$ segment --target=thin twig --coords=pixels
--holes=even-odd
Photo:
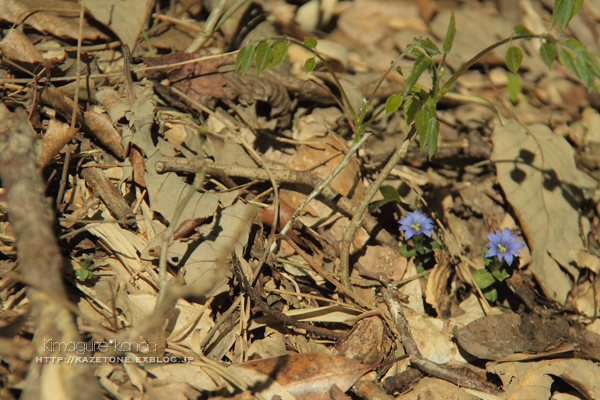
[[[340,278],[343,285],[350,290],[352,289],[350,280],[349,256],[351,244],[355,234],[363,219],[363,215],[373,197],[377,192],[391,171],[396,165],[406,154],[408,147],[416,132],[413,124],[406,138],[393,155],[375,180],[371,184],[360,201],[348,226],[344,231],[341,244],[340,267]]]
[[[213,32],[215,27],[223,13],[223,9],[228,1],[226,0],[219,0],[211,12],[203,28],[196,37],[190,45],[185,51],[185,53],[190,53],[198,51],[206,42]]]

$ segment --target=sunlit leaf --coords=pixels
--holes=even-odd
[[[387,98],[385,106],[386,115],[394,112],[399,109],[399,108],[402,104],[402,96],[399,94],[394,94],[390,96]]]
[[[317,45],[317,41],[315,38],[309,37],[305,37],[304,40],[304,45],[309,48],[314,50],[314,48],[315,50]]]
[[[415,114],[415,127],[419,135],[419,139],[421,151],[427,146],[429,158],[430,160],[437,151],[437,145],[439,129],[439,122],[426,108],[422,108]]]
[[[304,68],[307,73],[312,71],[315,68],[316,62],[314,57],[307,59],[304,65]]]
[[[278,41],[273,45],[272,50],[272,60],[269,66],[270,67],[272,67],[280,63],[286,58],[288,51],[288,45],[286,42],[282,41]]]
[[[429,56],[440,54],[439,48],[428,38],[422,38],[419,42],[419,46],[424,50],[426,51]]]
[[[447,31],[446,37],[443,43],[443,51],[446,55],[447,54],[451,51],[453,43],[453,42],[456,32],[455,15],[453,10],[451,14],[451,16],[449,24]]]
[[[555,0],[551,22],[552,20],[552,26],[558,25],[560,31],[562,32],[566,27],[570,21],[575,15],[577,13],[583,2],[583,0]]]
[[[236,70],[241,76],[245,75],[251,66],[254,60],[256,45],[252,43],[250,43],[240,50],[236,59]]]
[[[510,73],[508,75],[508,82],[507,87],[510,101],[514,104],[517,104],[518,97],[521,92],[521,78],[518,74]]]
[[[402,97],[406,96],[410,91],[416,83],[423,72],[431,65],[432,61],[428,58],[421,52],[415,61],[414,60],[413,67],[409,75],[405,82],[405,87],[402,94]]]
[[[559,48],[559,54],[560,62],[578,79],[589,89],[593,84],[593,74],[591,69],[587,67],[585,63],[581,59],[576,57],[573,51],[569,48],[565,46],[561,45]]]
[[[270,45],[266,42],[260,42],[256,49],[256,64],[257,74],[260,74],[260,72],[267,68],[271,62],[272,58],[272,53]]]
[[[539,52],[540,56],[550,69],[553,63],[557,58],[556,43],[549,41],[545,41],[540,47]]]
[[[522,24],[517,24],[516,26],[515,24],[514,31],[515,35],[534,35],[534,33]],[[530,41],[531,39],[532,38],[528,38],[524,40]]]
[[[474,279],[476,283],[479,287],[480,289],[484,289],[494,284],[496,280],[495,279],[493,275],[488,270],[484,268],[484,269],[475,270],[472,274]]]
[[[521,65],[523,58],[523,54],[522,50],[518,47],[514,46],[510,46],[507,50],[505,54],[505,59],[508,69],[515,74]]]
[[[409,125],[413,122],[416,114],[422,106],[422,102],[421,98],[417,96],[413,96],[406,101],[404,105],[404,109],[405,121]]]
[[[576,59],[580,59],[591,68],[596,76],[600,76],[600,65],[594,55],[580,42],[575,39],[568,39],[564,42],[569,45],[572,49]]]
[[[400,66],[396,66],[395,69],[397,73],[401,76],[405,76],[403,74],[403,72]]]

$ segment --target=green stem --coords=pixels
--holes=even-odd
[[[512,36],[502,40],[488,47],[480,52],[464,64],[446,83],[440,91],[439,98],[443,97],[449,90],[456,81],[462,75],[477,62],[487,54],[498,47],[509,42],[513,40],[523,39],[538,38],[544,38],[547,40],[556,40],[548,36],[542,35],[518,35],[516,36]]]

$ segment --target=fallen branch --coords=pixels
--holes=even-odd
[[[411,365],[423,373],[432,376],[445,380],[461,387],[468,388],[492,394],[497,394],[498,390],[495,386],[485,381],[471,378],[455,370],[442,365],[437,364],[425,358],[423,358],[414,340],[400,303],[397,296],[398,292],[387,288],[382,288],[381,292],[384,300],[391,314],[401,338],[402,344],[410,358]]]
[[[44,343],[78,343],[81,339],[70,311],[61,304],[60,299],[66,298],[62,277],[63,260],[51,225],[52,213],[48,204],[44,199],[44,185],[37,164],[33,146],[34,132],[29,123],[26,112],[20,108],[13,114],[0,102],[0,142],[4,145],[0,154],[0,174],[6,193],[10,221],[15,233],[21,272],[40,291],[30,287],[27,294],[34,305],[32,314],[35,321],[35,332],[32,342],[36,357],[64,357],[65,362],[71,355],[63,346],[55,351],[48,351]],[[99,385],[88,365],[80,363],[30,362],[22,397],[30,399],[41,398],[47,388],[42,379],[43,374],[53,374],[59,381],[52,384],[54,389],[59,391],[58,396],[67,399],[83,398],[90,399],[103,399]]]
[[[251,179],[268,180],[268,175],[263,169],[246,167],[235,165],[225,165],[213,163],[206,163],[207,174],[225,174],[231,177],[237,177]],[[278,182],[292,183],[296,184],[305,185],[311,188],[315,188],[322,184],[323,180],[317,176],[309,172],[288,170],[272,170],[273,177]],[[322,191],[320,195],[322,199],[337,207],[342,213],[349,217],[353,216],[357,207],[356,203],[336,191],[328,185]],[[373,238],[380,244],[389,246],[393,248],[397,248],[397,242],[392,235],[383,229],[375,218],[368,214],[366,214],[361,224]],[[196,173],[199,169],[199,165],[194,163],[179,162],[171,161],[157,162],[155,168],[158,173],[176,172],[183,173]]]

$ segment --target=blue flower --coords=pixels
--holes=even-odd
[[[494,233],[485,233],[490,241],[486,246],[490,248],[487,252],[485,257],[490,257],[497,256],[499,261],[505,260],[509,266],[513,261],[513,256],[521,253],[517,249],[524,247],[524,243],[516,240],[517,234],[511,235],[511,230],[505,227],[502,232],[496,229]]]
[[[413,212],[407,212],[406,217],[399,220],[399,222],[401,225],[399,229],[402,231],[405,231],[405,239],[407,240],[414,235],[419,235],[423,233],[429,237],[431,237],[431,229],[433,229],[433,221],[429,218],[423,213],[417,210]]]

